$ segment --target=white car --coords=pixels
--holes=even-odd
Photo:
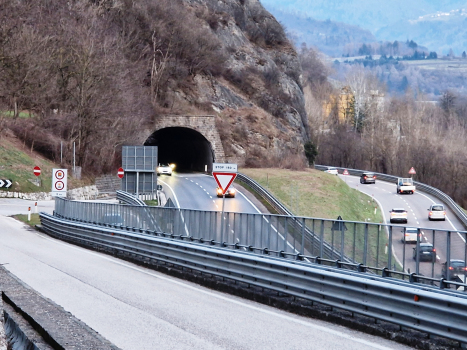
[[[390,223],[401,222],[403,223],[407,223],[408,222],[407,217],[407,211],[403,208],[393,208],[390,212]]]
[[[338,175],[338,171],[337,168],[333,167],[328,167],[326,171],[325,169],[325,172],[330,174],[337,175]]]
[[[445,220],[446,218],[446,214],[445,209],[443,204],[432,204],[428,210],[428,219],[431,220]]]
[[[168,164],[162,164],[157,167],[157,175],[165,174],[171,176],[172,174],[172,167]]]
[[[421,230],[419,234],[417,228],[410,227],[406,227],[402,232],[403,234],[401,240],[401,242],[410,243],[417,243],[417,234],[421,235]]]

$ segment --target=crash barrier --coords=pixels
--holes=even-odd
[[[284,205],[265,189],[254,180],[241,173],[238,173],[236,179],[241,183],[245,184],[254,192],[261,196],[277,213],[291,217],[290,223],[294,228],[295,231],[302,232],[302,236],[304,240],[303,245],[313,246],[313,251],[320,250],[320,256],[335,259],[340,259],[346,262],[354,262],[351,257],[344,255],[343,252],[339,255],[331,245],[325,241],[323,239],[319,234],[315,234],[310,228],[303,224],[303,220],[297,219]]]
[[[416,189],[432,195],[448,206],[453,212],[456,216],[464,225],[467,229],[467,214],[463,211],[461,207],[457,205],[451,197],[439,190],[435,188],[425,184],[415,181],[414,182],[415,187],[416,185]],[[384,174],[374,172],[378,180],[389,182],[396,184],[397,180],[400,177]],[[359,176],[366,171],[336,167],[341,174],[345,169],[349,172],[349,175]],[[327,170],[328,166],[319,165],[315,165],[315,169],[323,171]]]
[[[146,203],[137,196],[121,190],[117,190],[116,193],[117,200],[126,204],[140,206],[146,206]]]
[[[111,253],[118,256],[127,256],[147,264],[161,264],[174,265],[227,279],[244,283],[371,317],[431,334],[467,343],[467,294],[457,294],[450,290],[440,290],[428,285],[420,284],[415,275],[408,282],[393,278],[387,272],[380,276],[371,275],[349,271],[343,273],[336,267],[328,267],[307,262],[302,254],[295,254],[292,260],[279,259],[266,255],[259,255],[243,251],[240,246],[232,247],[236,250],[222,249],[192,241],[192,237],[184,236],[177,239],[168,239],[166,234],[143,229],[139,233],[65,220],[45,213],[40,213],[43,230],[52,236]],[[318,263],[324,259],[309,257]]]
[[[143,207],[147,207],[146,203],[137,196],[122,190],[117,190],[116,192],[117,200],[126,204],[131,205]],[[149,222],[151,226],[156,228],[156,229],[160,230],[160,227],[157,222],[155,218],[151,214],[149,210],[143,209],[142,211],[143,217],[145,221]],[[109,213],[104,215],[105,221],[106,221],[112,224],[117,224],[122,222],[121,216],[117,213]]]
[[[466,271],[451,271],[453,259],[463,261],[464,268],[467,254],[467,232],[418,228],[416,241],[410,242],[405,239],[404,226],[394,225],[280,215],[207,211],[166,207],[137,206],[102,203],[73,201],[57,197],[54,212],[56,216],[66,219],[138,233],[149,232],[154,235],[201,242],[207,245],[236,250],[241,250],[290,260],[302,256],[306,259],[320,258],[324,264],[338,264],[343,268],[361,271],[369,271],[379,274],[388,273],[403,279],[415,278],[441,288],[463,288]],[[431,250],[425,249],[428,241],[432,246]],[[443,281],[444,277],[449,283]]]

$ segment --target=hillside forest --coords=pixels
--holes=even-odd
[[[137,131],[162,115],[192,113],[217,114],[227,158],[231,155],[231,139],[242,145],[252,144],[252,150],[244,154],[244,166],[269,166],[273,164],[292,169],[302,169],[314,163],[369,170],[402,176],[413,166],[417,172],[415,179],[441,189],[467,208],[467,104],[462,96],[450,90],[441,91],[438,103],[426,102],[423,94],[407,89],[405,94],[390,95],[386,84],[362,65],[356,64],[347,69],[341,83],[336,83],[331,77],[335,72],[330,64],[324,63],[319,52],[305,46],[294,49],[279,23],[271,19],[257,0],[234,0],[231,13],[219,9],[216,1],[141,0],[137,2],[125,0],[20,1],[0,0],[0,137],[11,132],[32,149],[55,161],[59,160],[61,143],[69,151],[74,142],[77,148],[77,161],[84,174],[96,175],[113,171],[119,163],[121,145],[137,142]],[[270,118],[260,118],[251,112],[243,119],[238,112],[234,124],[223,122],[224,113],[215,111],[211,104],[196,98],[200,93],[196,82],[201,76],[223,82],[241,91]],[[304,141],[297,153],[268,154],[264,149],[255,153],[256,132],[250,123],[265,120],[261,130],[265,138],[272,125],[282,131],[290,120],[285,115],[292,109],[305,118],[303,124],[306,130],[294,139]],[[276,52],[274,63],[258,60],[253,64],[244,63],[243,70],[232,70],[224,63],[235,54],[234,43],[221,42],[216,32],[232,22],[259,50]],[[283,86],[284,76],[300,85],[300,93],[287,95]],[[71,165],[71,156],[65,156],[62,166]],[[274,155],[289,162],[272,161]],[[291,60],[295,57],[300,61],[297,68]],[[185,104],[178,104],[179,96],[184,96]]]

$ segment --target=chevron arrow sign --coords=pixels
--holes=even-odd
[[[7,179],[0,179],[0,188],[9,188],[12,184],[11,180]]]

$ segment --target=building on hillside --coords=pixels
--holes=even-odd
[[[337,120],[339,124],[351,123],[354,117],[354,105],[355,101],[354,96],[349,86],[344,86],[340,88],[339,95],[332,94],[327,102],[323,106],[325,116],[329,119],[333,113],[337,115]]]

